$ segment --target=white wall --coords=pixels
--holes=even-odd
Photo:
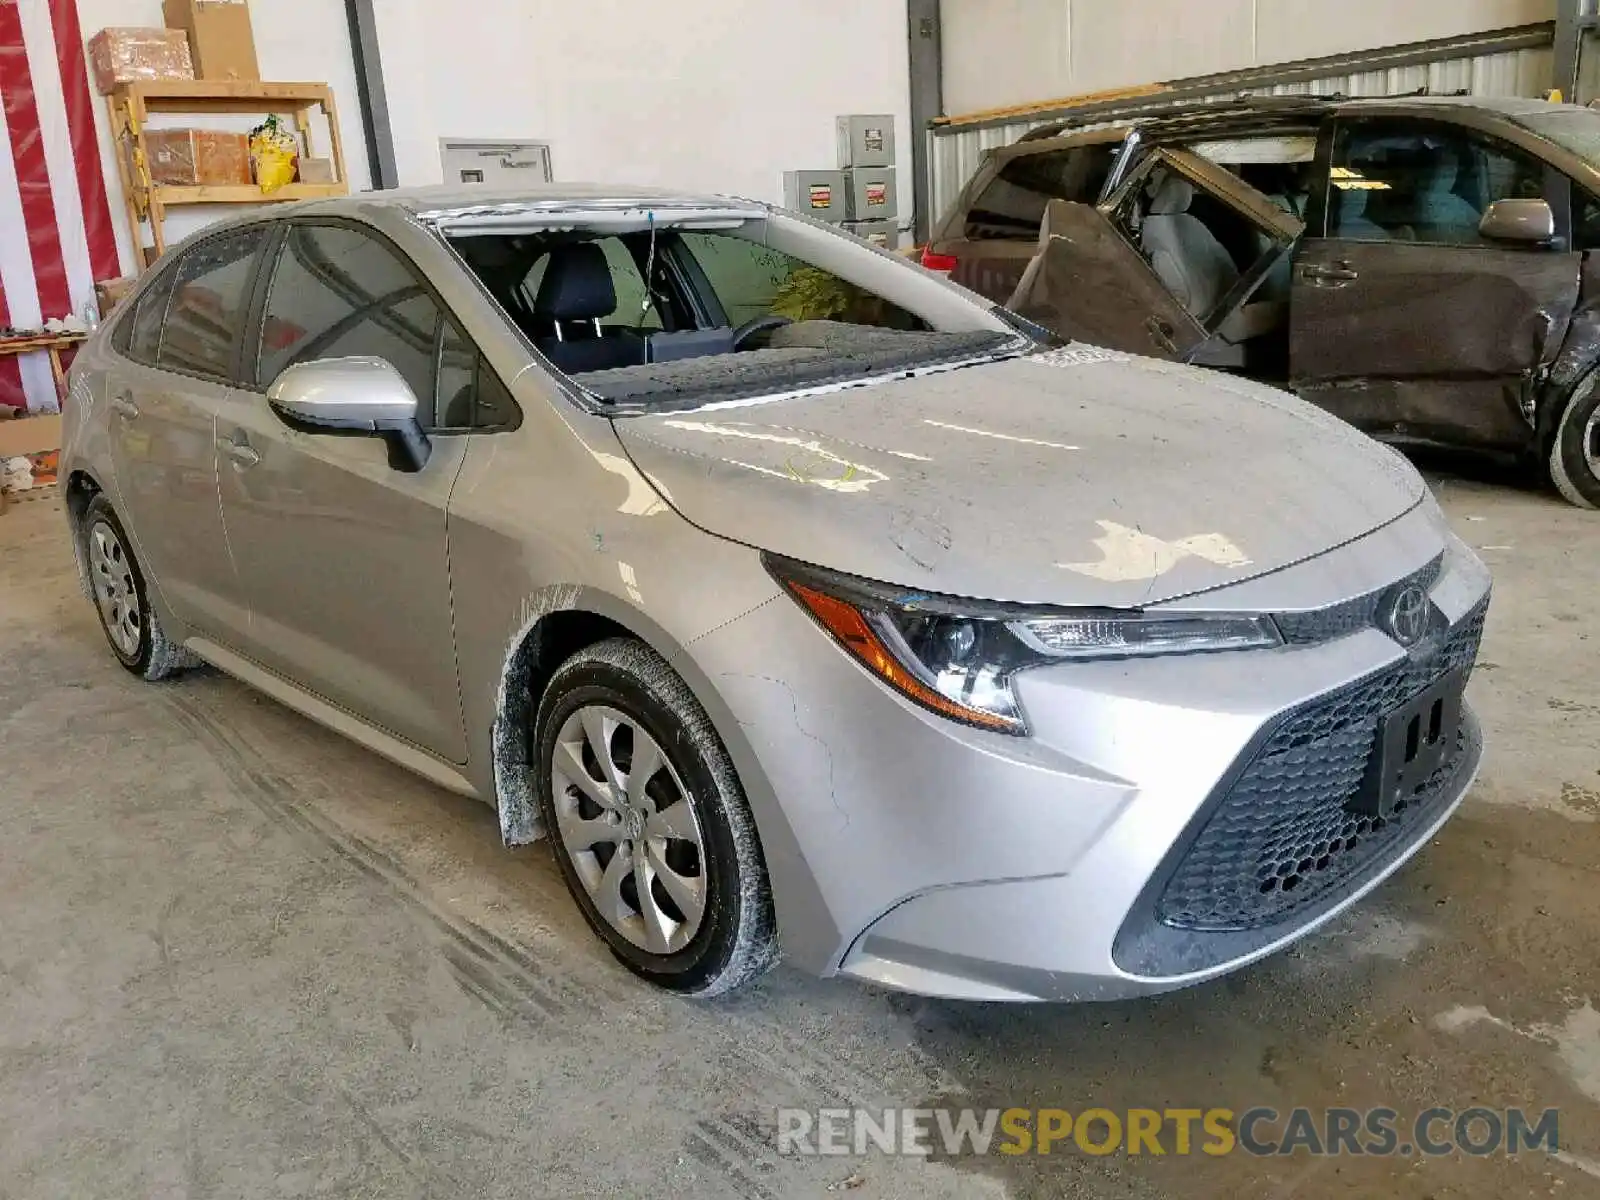
[[[550,142],[554,177],[560,181],[620,182],[714,191],[781,201],[783,170],[835,166],[834,116],[847,112],[892,113],[896,116],[903,210],[910,208],[910,140],[905,0],[679,0],[671,5],[631,0],[464,0],[457,9],[471,18],[452,21],[437,0],[376,0],[380,45],[402,185],[440,182],[440,138],[524,139]]]
[[[1468,33],[1554,19],[1556,0],[1108,0],[942,0],[945,112],[959,114],[994,107],[1042,102],[1102,90]]]
[[[354,68],[342,0],[253,0],[252,9],[255,41],[263,79],[290,82],[326,82],[334,89],[352,189],[364,189],[371,185],[356,96]],[[85,40],[107,26],[163,26],[162,0],[78,0],[80,22]],[[135,260],[104,99],[96,95],[94,106],[111,207],[124,269],[130,270]],[[233,205],[171,210],[165,227],[170,244],[208,222],[228,214]],[[247,128],[259,119],[208,121],[162,115],[151,124]]]

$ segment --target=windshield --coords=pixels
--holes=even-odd
[[[1564,149],[1600,167],[1600,114],[1590,109],[1567,106],[1550,106],[1547,110],[1529,114],[1517,114],[1514,119],[1530,131],[1549,140]]]
[[[781,392],[846,385],[1031,349],[1031,340],[968,294],[902,260],[810,222],[777,215],[748,220],[660,221],[643,212],[638,223],[564,221],[563,227],[489,232],[452,229],[451,242],[513,321],[551,364],[600,401],[621,412],[684,408]]]

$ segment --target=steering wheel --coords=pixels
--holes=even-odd
[[[747,340],[760,333],[772,331],[792,323],[791,319],[777,314],[766,314],[752,319],[740,325],[733,333],[733,344],[735,351],[741,349]]]

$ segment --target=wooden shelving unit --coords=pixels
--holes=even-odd
[[[263,204],[346,195],[349,189],[334,92],[324,83],[253,83],[186,81],[142,81],[118,87],[107,99],[127,213],[135,245],[150,261],[166,249],[164,223],[168,207],[199,204]],[[291,184],[267,195],[252,185],[214,186],[175,186],[154,184],[150,174],[144,135],[150,115],[292,115],[304,157],[319,154],[311,116],[320,108],[328,123],[329,153],[338,182],[327,184]],[[147,246],[144,227],[148,222],[152,245]]]

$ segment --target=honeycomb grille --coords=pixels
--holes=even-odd
[[[1362,787],[1377,745],[1382,718],[1452,670],[1471,670],[1481,640],[1487,601],[1440,637],[1417,647],[1400,664],[1314,701],[1283,719],[1211,812],[1164,889],[1156,910],[1160,922],[1176,928],[1201,931],[1240,931],[1275,925],[1322,900],[1335,888],[1414,835],[1456,792],[1449,784],[1464,764],[1465,732],[1453,752],[1416,795],[1387,818],[1358,815],[1345,807]]]

